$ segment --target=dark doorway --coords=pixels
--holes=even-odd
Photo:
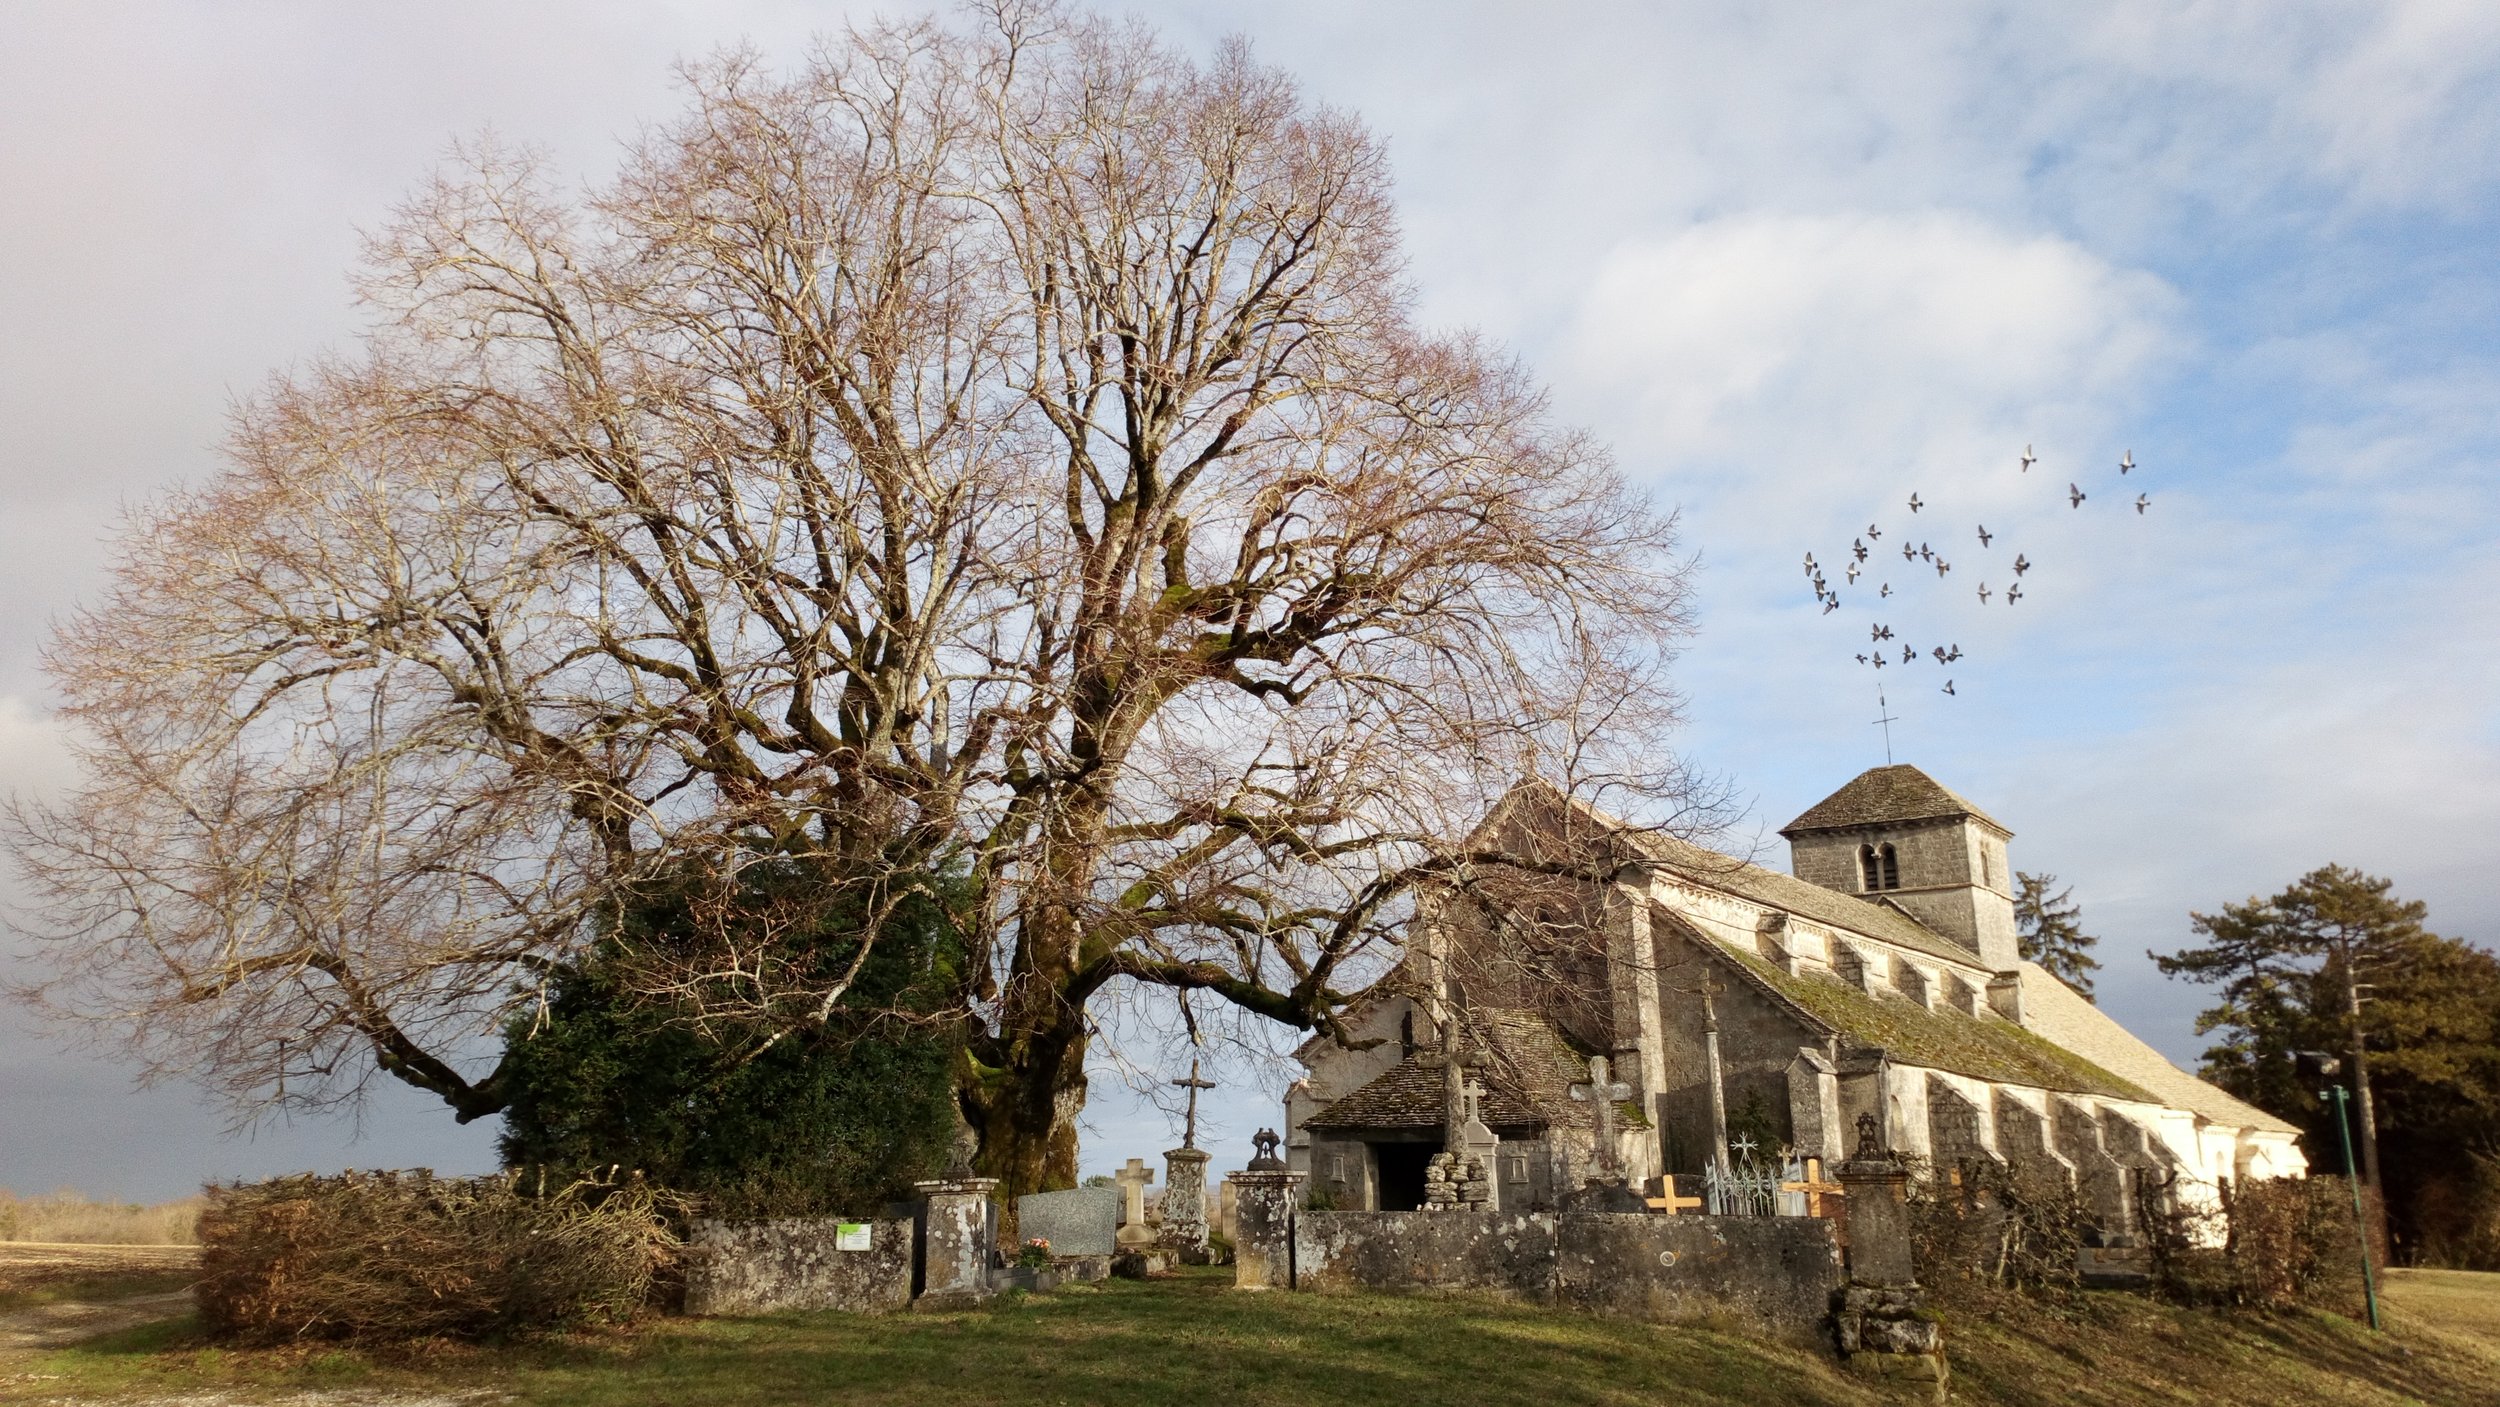
[[[1378,1210],[1389,1211],[1418,1210],[1424,1205],[1425,1173],[1429,1158],[1440,1149],[1437,1144],[1426,1142],[1384,1143],[1373,1145],[1378,1171]]]

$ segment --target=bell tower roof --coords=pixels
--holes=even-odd
[[[1915,766],[1901,764],[1869,769],[1803,813],[1781,830],[1781,834],[1792,839],[1803,833],[1938,819],[1972,818],[2009,837],[2010,830]]]

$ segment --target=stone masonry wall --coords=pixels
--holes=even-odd
[[[1411,1212],[1302,1212],[1296,1219],[1294,1234],[1294,1288],[1322,1290],[1472,1290],[1547,1302],[1553,1297],[1556,1218],[1550,1215],[1459,1211]]]
[[[1413,1290],[1482,1292],[1664,1323],[1731,1317],[1794,1342],[1823,1342],[1834,1292],[1842,1285],[1842,1261],[1833,1222],[1816,1218],[1744,1218],[1619,1214],[1387,1213],[1305,1212],[1296,1220],[1294,1288],[1306,1290]]]
[[[1833,1294],[1843,1283],[1842,1261],[1833,1221],[1809,1217],[1743,1218],[1625,1214],[1569,1214],[1560,1218],[1556,1288],[1561,1304],[1663,1324],[1732,1316],[1756,1329],[1795,1342],[1825,1344]]]
[[[829,1219],[786,1219],[752,1223],[697,1222],[691,1235],[686,1296],[687,1313],[698,1315],[747,1314],[802,1309],[877,1312],[907,1308],[912,1298],[914,1222],[908,1218],[870,1221],[868,1250],[837,1250],[837,1221]]]

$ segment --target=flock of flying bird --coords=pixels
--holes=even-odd
[[[1872,561],[1884,536],[1879,523],[1870,523],[1864,534],[1851,543],[1845,568],[1845,582],[1854,587],[1863,574],[1877,577],[1879,601],[1895,595],[1891,582],[1880,576],[1880,565]],[[1870,626],[1871,651],[1855,654],[1858,663],[1880,671],[1893,661],[1888,656],[1896,642],[1900,651],[1898,663],[1906,666],[1921,660],[1921,650],[1905,642],[1897,642],[1890,626],[1881,622]],[[1975,592],[1983,606],[2000,597],[2009,607],[2023,599],[2023,577],[2034,567],[2025,554],[2018,551],[2010,566],[2015,579],[1998,594],[1983,579]],[[1925,541],[1913,544],[1904,536],[1899,545],[1903,562],[1933,568],[1939,581],[1951,573],[1952,563]],[[1841,608],[1840,588],[1831,586],[1812,552],[1806,553],[1804,567],[1825,616]],[[1932,646],[1926,653],[1940,666],[1949,666],[1964,657],[1957,643]],[[2070,509],[2079,510],[2090,496],[2071,480],[2067,492]],[[1975,531],[1980,550],[1988,551],[1998,536],[1979,523]],[[2019,461],[2020,471],[2025,474],[2039,461],[2028,444]],[[1906,504],[1914,517],[1929,506],[1914,490]],[[2137,468],[2130,449],[2117,464],[2121,477]],[[2140,517],[2150,507],[2150,496],[2140,492],[2132,503]],[[1954,680],[1948,677],[1940,692],[1956,695]]]

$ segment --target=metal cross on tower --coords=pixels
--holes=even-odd
[[[1887,766],[1894,764],[1889,732],[1889,722],[1899,721],[1897,717],[1889,715],[1888,708],[1880,681],[1878,685],[1879,703],[1879,719],[1872,721],[1883,728]]]
[[[1208,1090],[1216,1087],[1213,1082],[1204,1081],[1199,1075],[1199,1060],[1193,1056],[1191,1072],[1188,1078],[1171,1080],[1170,1084],[1187,1089],[1188,1097],[1183,1148],[1195,1148],[1195,1121],[1199,1090]]]

